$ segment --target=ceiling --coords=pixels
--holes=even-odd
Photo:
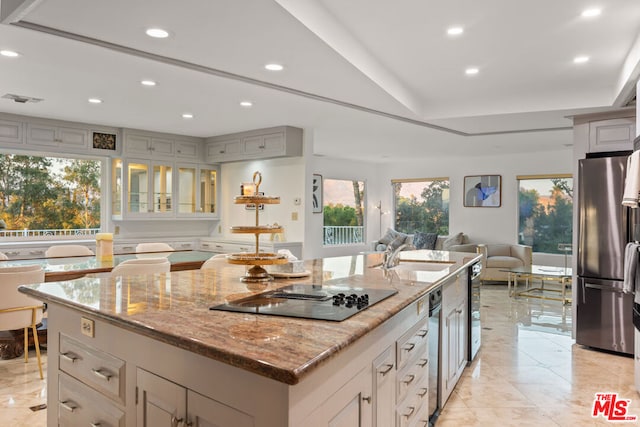
[[[609,110],[632,105],[640,67],[640,3],[636,0],[601,0],[599,4],[576,0],[540,0],[533,2],[506,0],[392,0],[193,0],[185,1],[149,0],[0,0],[0,48],[19,52],[18,58],[0,57],[0,96],[8,93],[45,99],[38,103],[20,103],[0,98],[0,112],[206,137],[271,126],[288,125],[303,127],[312,135],[316,155],[380,162],[399,161],[429,155],[454,156],[569,149],[572,139],[570,115]],[[155,40],[144,33],[150,26],[168,29],[170,37]],[[602,7],[600,16],[583,18],[580,12],[593,6]],[[455,24],[464,27],[463,35],[448,36],[446,30]],[[263,68],[270,61],[285,65],[278,73]],[[575,65],[574,57],[587,54],[589,62]],[[155,88],[140,85],[143,78],[157,81]],[[478,67],[478,75],[465,75],[467,67]],[[96,106],[86,101],[93,96],[104,101]],[[254,103],[249,109],[238,104],[245,99]],[[186,111],[195,115],[192,119],[181,118]]]

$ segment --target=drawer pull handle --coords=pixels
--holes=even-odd
[[[107,381],[110,381],[110,378],[113,376],[108,374],[103,373],[100,369],[92,369],[92,372],[98,377]]]
[[[101,425],[101,423],[99,422],[95,423],[90,423],[90,427],[100,427]]]
[[[428,390],[429,389],[423,388],[419,389],[421,390],[418,394],[419,397],[421,398],[425,396],[427,394]]]
[[[362,400],[368,402],[366,403],[371,403],[371,396],[364,396],[363,395]]]
[[[178,418],[174,416],[172,416],[171,421],[171,426],[174,427],[178,427],[178,425],[182,423],[183,419],[182,418]]]
[[[416,335],[417,336],[421,338],[423,338],[427,336],[428,334],[428,330],[421,329]]]
[[[73,406],[71,405],[76,403],[70,400],[65,400],[67,401],[60,402],[59,405],[64,409],[70,412],[74,412],[74,411],[77,407],[78,406]]]
[[[415,343],[410,343],[403,347],[404,351],[409,352],[411,352],[415,347]]]
[[[428,359],[421,359],[421,362],[418,363],[418,366],[423,368],[424,367],[428,364]]]
[[[415,411],[415,407],[409,407],[409,412],[404,414],[403,416],[408,419],[412,416]]]
[[[65,352],[67,353],[61,353],[60,355],[63,359],[68,361],[72,363],[74,363],[78,358],[76,354],[69,352]]]
[[[392,369],[394,365],[392,364],[389,364],[385,365],[385,367],[387,369],[381,370],[378,372],[383,376],[384,376],[389,373]]]
[[[407,378],[403,380],[403,384],[404,383],[407,385],[411,384],[414,380],[415,379],[415,375],[411,374],[404,378]]]

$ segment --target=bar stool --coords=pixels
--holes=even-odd
[[[94,252],[86,246],[80,245],[53,245],[48,248],[45,253],[45,257],[49,258],[58,257],[88,256],[93,256]]]
[[[171,252],[175,250],[168,244],[161,242],[150,242],[148,243],[139,243],[136,247],[136,252]]]
[[[0,330],[9,330],[24,329],[24,349],[25,363],[28,363],[28,329],[32,329],[39,370],[40,378],[44,379],[43,375],[38,337],[36,325],[42,321],[44,307],[43,303],[18,291],[18,286],[27,284],[40,283],[44,282],[44,272],[40,265],[24,265],[22,266],[13,266],[0,268]]]
[[[170,267],[171,265],[167,258],[163,257],[159,257],[157,258],[146,258],[126,260],[114,267],[111,272],[112,277],[116,276],[139,275],[143,274],[166,273],[170,271]]]

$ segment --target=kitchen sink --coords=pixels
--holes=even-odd
[[[402,271],[432,271],[436,272],[448,270],[455,262],[420,262],[402,261],[397,265],[389,268],[389,270]],[[383,268],[381,265],[376,267],[379,269]]]

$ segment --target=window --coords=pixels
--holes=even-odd
[[[394,226],[395,230],[408,234],[412,234],[418,231],[434,233],[441,235],[449,235],[449,178],[431,178],[429,179],[405,180],[393,180],[392,184],[394,192],[394,207],[395,217]]]
[[[534,252],[553,253],[557,254],[564,253],[563,247],[571,247],[572,237],[573,180],[571,175],[556,175],[552,176],[517,176],[519,191],[518,199],[519,219],[519,243],[532,246]]]
[[[0,218],[5,229],[0,229],[0,236],[13,237],[27,237],[90,235],[95,234],[100,228],[100,200],[101,160],[81,159],[8,154],[0,154],[0,196],[2,200],[0,208]]]
[[[363,181],[349,180],[323,179],[323,225],[324,236],[323,241],[324,245],[338,245],[361,244],[364,240],[364,194],[365,186]]]

